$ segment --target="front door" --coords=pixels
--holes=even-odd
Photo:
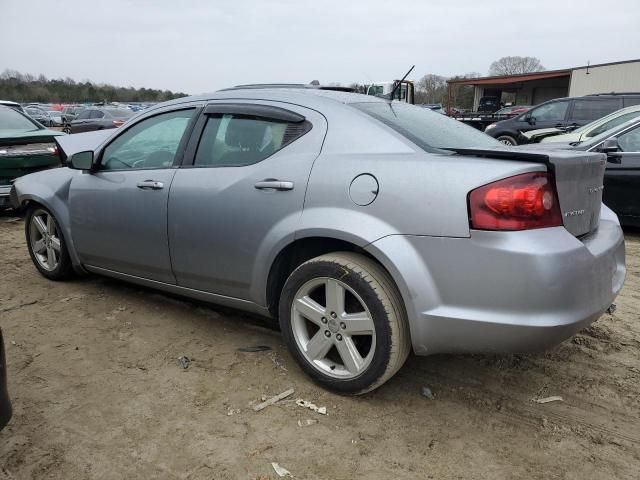
[[[620,218],[621,223],[640,226],[640,126],[619,135],[618,140],[621,151],[612,155],[612,159],[621,163],[607,163],[604,180],[603,203],[613,210]]]
[[[100,166],[98,171],[75,176],[70,187],[70,206],[71,228],[73,242],[83,264],[162,282],[176,283],[171,270],[167,233],[167,203],[170,189],[186,139],[185,131],[195,112],[194,108],[161,113],[145,118],[133,124],[110,142],[98,155]]]
[[[314,161],[320,152],[326,129],[326,121],[319,113],[285,103],[281,109],[264,101],[261,105],[244,103],[232,104],[210,104],[199,121],[187,151],[193,154],[192,166],[178,169],[172,186],[169,204],[169,239],[172,262],[178,285],[231,297],[258,301],[260,293],[251,290],[252,280],[265,265],[266,252],[276,249],[276,244],[288,235],[292,239],[302,210],[308,178]]]
[[[517,128],[521,131],[525,131],[548,128],[562,128],[566,126],[566,120],[568,112],[569,101],[554,101],[539,106],[529,110],[526,114],[520,117],[522,120]]]

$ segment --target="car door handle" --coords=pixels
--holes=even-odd
[[[294,183],[290,181],[283,181],[272,179],[268,179],[255,183],[254,188],[261,190],[276,190],[280,191],[293,190],[294,188]]]
[[[164,184],[162,182],[158,181],[149,180],[145,180],[137,183],[137,187],[144,190],[159,190],[164,188]]]

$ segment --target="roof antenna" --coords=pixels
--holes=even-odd
[[[394,95],[395,93],[402,83],[415,67],[415,65],[413,65],[402,78],[401,80],[396,83],[393,89],[390,94],[389,100],[393,102]]]
[[[587,65],[586,74],[588,75],[590,74],[589,70],[590,64],[590,60],[588,60]]]

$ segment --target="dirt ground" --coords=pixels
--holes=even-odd
[[[234,311],[187,301],[109,279],[90,277],[64,283],[48,282],[36,272],[26,252],[22,219],[0,217],[0,322],[7,346],[9,381],[15,417],[0,434],[0,479],[46,478],[61,479],[278,479],[270,463],[277,462],[299,479],[628,479],[640,479],[640,233],[627,233],[628,276],[614,315],[605,315],[588,329],[553,350],[540,355],[411,357],[396,377],[374,393],[356,399],[329,394],[310,382],[291,359],[277,331],[261,320]],[[257,413],[251,406],[291,387],[295,395]],[[328,408],[326,417],[295,405],[298,397]],[[531,399],[560,394],[564,400],[540,405]],[[238,347],[268,345],[271,350],[244,354]],[[192,360],[187,369],[181,368],[178,358],[184,354]],[[430,399],[420,394],[426,385],[435,395]]]

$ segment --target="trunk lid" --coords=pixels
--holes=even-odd
[[[489,158],[512,161],[521,161],[546,164],[548,170],[554,174],[557,192],[564,226],[569,232],[578,237],[589,233],[597,229],[599,222],[602,202],[603,182],[606,163],[606,156],[599,153],[559,150],[535,150],[527,151],[526,148],[512,149],[507,147],[489,150],[463,149],[455,149],[458,154],[479,156]]]
[[[0,186],[10,185],[12,180],[24,175],[60,165],[61,161],[58,155],[54,141],[57,133],[47,130],[32,132],[13,132],[11,136],[0,137]]]

